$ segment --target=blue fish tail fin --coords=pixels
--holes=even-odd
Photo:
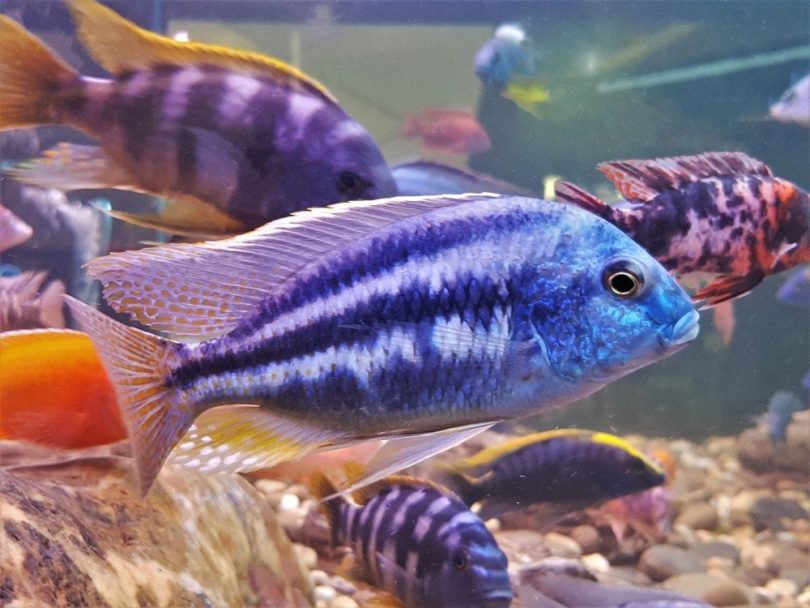
[[[340,528],[341,524],[340,519],[341,508],[345,501],[341,496],[334,496],[338,491],[334,483],[323,472],[317,472],[310,477],[309,485],[310,491],[315,498],[321,502],[320,506],[323,513],[327,520],[330,533],[330,543],[334,547],[340,544]],[[324,499],[331,496],[332,498]]]
[[[142,496],[147,494],[168,455],[190,427],[196,415],[190,404],[178,398],[175,390],[166,383],[168,367],[167,362],[178,345],[174,342],[125,325],[105,315],[74,298],[65,297],[67,304],[82,328],[89,334],[100,354],[106,368],[116,385],[119,403],[133,446],[138,486]]]

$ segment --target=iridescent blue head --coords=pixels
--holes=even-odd
[[[570,218],[570,225],[561,232],[551,265],[538,264],[530,283],[535,292],[527,297],[527,324],[555,376],[583,387],[583,381],[593,380],[592,391],[600,386],[679,350],[697,337],[699,316],[689,297],[662,266],[637,244],[613,226],[583,211]]]
[[[479,78],[485,84],[500,88],[506,85],[512,79],[534,75],[536,52],[532,46],[531,40],[526,34],[525,30],[518,24],[502,24],[492,37],[480,48],[475,57],[474,65],[476,74]]]
[[[507,608],[511,603],[513,596],[507,571],[507,559],[482,521],[457,499],[453,499],[453,506],[459,511],[448,523],[440,527],[437,533],[423,549],[420,564],[425,574],[422,580],[423,600],[420,606],[440,606],[446,608]]]

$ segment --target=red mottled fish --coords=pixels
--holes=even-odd
[[[710,307],[746,294],[766,277],[810,260],[810,195],[793,183],[773,175],[771,169],[763,163],[742,153],[720,152],[649,160],[615,161],[598,165],[598,169],[612,181],[626,201],[612,207],[577,186],[562,181],[556,184],[557,199],[588,210],[616,225],[641,245],[669,270],[679,275],[700,271],[721,275],[693,295],[696,300],[705,300]]]
[[[491,142],[487,133],[472,113],[462,109],[442,108],[424,108],[418,112],[408,116],[403,126],[402,134],[405,139],[420,138],[423,147],[453,154],[472,154],[484,152],[491,147]]]
[[[309,206],[394,195],[395,185],[383,157],[370,134],[350,117],[322,85],[290,65],[260,54],[193,42],[179,42],[139,28],[94,0],[71,0],[66,4],[75,18],[79,38],[96,61],[113,75],[110,79],[84,77],[55,55],[44,43],[6,16],[0,16],[0,56],[13,59],[0,62],[0,131],[54,123],[72,127],[99,141],[97,146],[63,144],[47,152],[44,157],[12,171],[15,178],[37,186],[62,189],[115,188],[151,193],[170,199],[159,215],[113,214],[122,219],[180,234],[220,236],[242,232]]]

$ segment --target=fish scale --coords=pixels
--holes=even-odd
[[[90,273],[100,280],[111,307],[169,335],[168,339],[123,326],[70,300],[74,314],[96,343],[116,382],[134,445],[141,489],[147,489],[169,452],[179,444],[171,462],[209,472],[255,469],[317,451],[383,437],[387,439],[361,483],[366,483],[441,451],[501,420],[525,416],[584,397],[610,381],[680,349],[697,335],[697,313],[666,271],[618,229],[582,210],[541,200],[485,194],[358,201],[297,214],[232,239],[199,244],[177,244],[111,255],[91,262]],[[616,265],[636,274],[643,288],[633,297],[614,294],[608,284]],[[222,448],[228,459],[208,457],[213,447]],[[194,439],[182,440],[193,424]],[[210,437],[212,445],[201,445],[200,437]]]

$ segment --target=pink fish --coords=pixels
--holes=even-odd
[[[713,324],[725,346],[729,346],[732,342],[736,323],[734,309],[732,301],[725,301],[715,306],[713,310]]]
[[[32,236],[33,232],[32,228],[7,208],[0,204],[0,252],[7,250],[25,242]]]
[[[407,139],[419,138],[425,148],[455,154],[474,154],[483,152],[491,148],[491,141],[487,133],[472,113],[462,109],[440,108],[426,108],[408,116],[403,126],[402,135]]]

